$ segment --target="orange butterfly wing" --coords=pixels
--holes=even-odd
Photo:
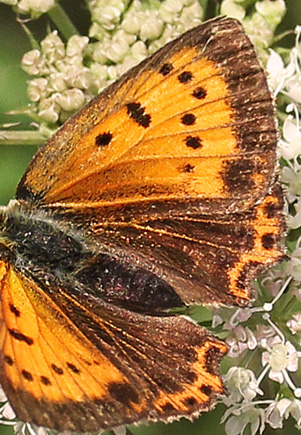
[[[115,249],[121,257],[122,251],[127,251],[127,260],[138,257],[146,269],[162,277],[177,293],[186,304],[221,305],[248,305],[252,295],[251,281],[260,270],[284,257],[282,240],[284,231],[282,191],[276,182],[268,194],[258,206],[242,214],[236,213],[221,215],[204,215],[196,214],[174,217],[164,217],[142,222],[110,222],[106,225],[93,221],[94,215],[90,214],[89,218],[92,222],[93,233],[104,240],[110,239],[111,246],[119,246]]]
[[[135,219],[142,213],[149,216],[154,213],[153,204],[163,202],[168,209],[168,214],[186,213],[190,210],[206,213],[214,207],[215,213],[236,210],[243,211],[264,197],[268,191],[275,169],[275,149],[277,138],[273,105],[264,74],[259,64],[253,47],[238,22],[227,19],[218,19],[186,33],[177,40],[169,44],[132,70],[96,98],[54,135],[47,145],[38,152],[18,188],[18,197],[24,199],[36,198],[42,204],[69,207],[77,210],[89,207],[100,208],[100,216],[110,220],[112,206],[124,215],[128,206],[139,204],[135,212]],[[185,201],[185,207],[173,208],[173,204]]]
[[[273,105],[263,72],[258,62],[253,47],[236,20],[221,18],[206,23],[187,33],[126,74],[63,126],[37,154],[18,186],[17,201],[0,213],[5,228],[1,254],[1,341],[0,380],[19,418],[62,430],[95,430],[147,419],[168,421],[173,418],[196,415],[201,409],[209,409],[216,395],[223,391],[217,364],[226,349],[225,345],[185,318],[165,315],[166,310],[186,303],[247,304],[250,298],[250,280],[258,269],[283,257],[280,241],[283,230],[282,194],[275,176],[277,138]]]
[[[56,289],[56,295],[51,297],[35,283],[1,262],[0,267],[0,289],[1,293],[0,342],[1,347],[0,368],[0,381],[20,419],[44,426],[58,428],[62,430],[91,431],[138,421],[145,418],[171,420],[179,415],[189,415],[202,409],[206,410],[210,408],[216,395],[223,393],[223,386],[217,372],[218,361],[227,350],[226,345],[211,336],[203,329],[182,317],[149,317],[102,305],[100,300],[92,310],[91,301],[75,298],[62,289]],[[181,342],[181,333],[188,337],[184,347]]]
[[[132,70],[111,86],[64,126],[36,156],[18,188],[18,198],[38,201],[39,205],[65,219],[78,222],[91,234],[100,238],[103,252],[113,251],[127,263],[140,262],[149,271],[154,270],[173,287],[185,303],[247,304],[251,297],[250,282],[259,269],[283,257],[281,238],[284,226],[282,213],[283,203],[281,190],[275,177],[277,135],[273,103],[263,71],[258,61],[253,47],[237,21],[222,18],[207,23],[186,33]],[[264,204],[273,201],[274,216],[264,216]],[[263,234],[270,234],[271,242],[266,250]],[[256,205],[262,202],[260,210]]]

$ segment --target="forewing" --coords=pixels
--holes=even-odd
[[[17,198],[33,200],[37,203],[81,209],[89,207],[100,208],[102,215],[109,219],[113,210],[121,216],[136,205],[136,215],[154,215],[161,204],[160,213],[182,214],[190,210],[198,209],[200,213],[211,211],[214,206],[215,213],[246,209],[266,195],[275,169],[275,151],[277,135],[274,118],[274,108],[263,71],[259,64],[252,44],[237,21],[226,18],[219,18],[208,22],[188,32],[159,51],[125,75],[96,98],[76,116],[65,124],[37,154],[18,187]]]

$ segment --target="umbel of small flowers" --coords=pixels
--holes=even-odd
[[[258,355],[256,359],[256,365],[249,363],[250,368],[240,366],[232,366],[225,376],[225,382],[229,394],[223,398],[223,402],[228,408],[223,417],[222,422],[226,422],[225,427],[227,434],[242,434],[248,425],[252,434],[262,433],[267,425],[274,429],[283,427],[283,421],[290,416],[295,419],[297,428],[301,428],[301,388],[295,385],[290,375],[297,372],[301,354],[287,338],[282,331],[271,319],[275,303],[281,303],[281,298],[291,279],[290,277],[284,284],[272,301],[268,303],[264,303],[262,307],[235,310],[234,313],[216,313],[214,322],[224,322],[224,329],[231,331],[226,340],[230,346],[229,356],[231,356],[239,361],[251,361],[251,353],[261,354],[261,366],[258,362]],[[278,383],[279,388],[275,389],[275,396],[267,398],[263,386],[266,377]],[[254,323],[254,317],[259,315],[262,319],[262,323],[257,318]],[[252,318],[255,329],[248,324]],[[269,384],[268,391],[273,391]],[[258,400],[258,396],[265,397]]]
[[[252,434],[263,433],[267,426],[276,429],[283,428],[285,420],[290,417],[294,420],[297,428],[301,429],[300,351],[301,311],[301,240],[300,233],[301,219],[301,178],[300,165],[301,143],[300,117],[301,91],[301,76],[300,72],[301,56],[300,37],[301,27],[297,25],[295,46],[288,52],[282,52],[282,56],[276,51],[271,50],[267,61],[270,83],[278,103],[279,122],[282,133],[279,146],[279,153],[282,161],[281,176],[285,193],[288,231],[292,230],[288,246],[289,260],[269,270],[258,285],[258,307],[232,310],[221,309],[216,311],[213,319],[214,325],[223,325],[223,329],[229,331],[226,340],[230,346],[229,355],[236,359],[238,365],[231,367],[225,377],[225,381],[229,394],[223,401],[228,408],[222,419],[225,424],[226,433],[233,435],[243,434],[247,426]],[[261,354],[261,365],[258,364],[259,358]]]
[[[69,30],[69,36],[65,44],[57,30],[50,32],[40,44],[23,56],[22,67],[31,77],[28,86],[28,95],[32,103],[26,111],[38,125],[41,135],[48,138],[53,131],[95,95],[122,75],[127,70],[185,31],[199,24],[204,20],[207,0],[167,0],[139,1],[129,2],[129,0],[86,0],[91,16],[91,24],[88,35],[81,35],[70,25],[67,30],[62,29],[61,34],[65,35]],[[228,0],[221,3],[220,13],[233,16],[243,20],[246,28],[262,57],[266,58],[266,49],[272,41],[275,28],[281,20],[285,12],[285,0],[248,1],[254,3],[253,12],[248,14],[240,1]],[[12,5],[19,14],[30,14],[35,18],[46,11],[52,19],[58,21],[57,17],[62,11],[58,2],[51,0],[44,2],[40,0],[1,0]],[[69,18],[64,16],[64,23]]]
[[[268,49],[274,38],[275,29],[285,15],[286,5],[284,0],[223,0],[218,13],[238,18],[242,21],[269,73],[270,83],[277,99],[280,129],[282,133],[279,149],[282,164],[281,177],[285,189],[288,230],[294,231],[289,241],[290,260],[272,269],[257,283],[258,303],[254,308],[216,310],[213,319],[213,326],[225,336],[231,350],[232,366],[224,378],[228,394],[223,400],[226,410],[222,420],[227,434],[236,435],[243,434],[248,427],[252,434],[263,433],[266,427],[282,428],[287,418],[292,418],[297,427],[301,429],[301,399],[300,388],[297,384],[300,356],[297,346],[300,341],[301,321],[301,234],[298,230],[301,226],[301,133],[299,121],[301,99],[300,48],[300,28],[296,28],[296,43],[292,50],[272,51]],[[46,12],[54,23],[60,23],[57,30],[50,32],[45,39],[23,56],[22,67],[31,77],[28,86],[28,94],[31,104],[27,112],[36,123],[40,136],[37,141],[39,143],[92,97],[126,71],[172,39],[205,19],[208,0],[155,0],[151,1],[135,0],[85,0],[91,16],[91,23],[88,35],[79,35],[57,0],[0,0],[13,7],[17,14],[35,19]],[[29,435],[47,435],[52,431],[16,421],[14,412],[6,400],[4,393],[0,392],[0,414],[2,422],[12,425],[16,434]],[[288,275],[292,278],[289,283],[286,279]]]
[[[252,434],[262,433],[267,425],[274,429],[282,428],[286,419],[290,417],[295,421],[297,429],[301,429],[301,407],[300,364],[301,352],[296,349],[300,342],[301,319],[300,264],[300,232],[296,232],[295,239],[291,236],[289,246],[290,258],[287,262],[271,269],[261,280],[258,299],[262,301],[260,306],[249,309],[240,309],[233,311],[221,310],[214,316],[214,322],[222,324],[230,333],[226,340],[230,346],[230,356],[237,359],[241,366],[232,366],[224,378],[230,394],[223,401],[229,407],[223,418],[226,432],[232,435],[242,434],[248,425]],[[301,26],[296,27],[296,45],[285,57],[287,62],[275,51],[271,51],[267,64],[271,84],[279,104],[282,133],[279,149],[279,153],[283,161],[281,176],[285,189],[288,230],[300,228],[300,198],[301,192],[300,171],[301,134],[299,121],[301,97],[300,65],[301,61],[300,38]],[[252,356],[256,353],[261,355],[261,367],[252,363]],[[275,393],[269,398],[264,389]],[[268,378],[276,383],[268,383]],[[285,282],[285,276],[291,277]],[[273,300],[267,303],[272,295]],[[299,380],[299,385],[294,384]]]

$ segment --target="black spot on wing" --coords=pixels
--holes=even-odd
[[[33,380],[33,377],[31,373],[25,370],[22,370],[21,373],[24,379],[25,379],[30,382],[34,381]]]
[[[40,379],[43,385],[48,386],[52,385],[51,384],[51,382],[48,377],[44,376],[40,376]]]
[[[131,402],[134,403],[139,403],[139,397],[137,393],[132,387],[130,384],[124,383],[116,383],[118,382],[110,384],[109,388],[109,392],[111,396],[111,397],[127,406],[129,406]]]
[[[10,310],[16,317],[20,317],[20,311],[15,305],[11,304],[10,305]]]
[[[263,212],[267,218],[271,219],[279,216],[279,212],[282,211],[282,204],[273,202],[267,202],[269,203],[265,204]]]
[[[4,355],[4,362],[10,366],[12,366],[14,363],[13,359],[8,355]]]
[[[273,248],[275,244],[275,235],[271,233],[268,233],[263,235],[261,240],[262,244],[263,247],[267,250],[269,250]]]
[[[186,407],[190,408],[197,404],[198,403],[195,397],[191,396],[192,397],[186,397],[182,402]]]
[[[192,94],[196,99],[200,100],[205,98],[207,94],[207,92],[203,87],[199,87],[195,89]]]
[[[59,375],[63,375],[64,372],[62,368],[57,366],[58,365],[52,364],[51,363],[51,367],[55,373]]]
[[[195,166],[194,166],[189,163],[188,163],[184,165],[179,167],[179,172],[186,173],[192,173],[194,170]]]
[[[15,339],[19,341],[25,342],[26,344],[31,345],[34,343],[33,339],[30,337],[26,336],[15,329],[8,329],[9,332],[11,336]]]
[[[111,132],[106,132],[97,136],[95,140],[97,146],[101,147],[106,146],[110,143],[113,136]]]
[[[159,73],[163,75],[163,76],[167,76],[174,68],[171,63],[166,63],[164,64],[163,64],[159,71]]]
[[[200,391],[207,395],[209,397],[211,396],[212,392],[213,392],[212,387],[211,387],[208,385],[203,385],[200,387]]]
[[[194,371],[190,370],[191,371],[188,371],[185,375],[188,381],[192,384],[196,381],[198,377],[196,373]]]
[[[172,403],[168,402],[166,403],[162,406],[162,408],[163,412],[167,414],[168,414],[175,411],[176,410],[177,410]]]
[[[196,119],[195,115],[191,113],[186,113],[188,114],[183,115],[181,119],[182,124],[187,125],[193,125],[195,123]]]
[[[188,147],[195,149],[201,148],[202,147],[202,143],[201,139],[197,136],[188,136],[185,138],[185,142]]]
[[[190,82],[193,78],[193,74],[189,71],[185,71],[183,72],[178,76],[178,80],[182,83],[186,83]]]
[[[67,362],[67,364],[68,368],[74,372],[74,373],[79,374],[80,372],[80,371],[74,364]]]
[[[134,102],[126,104],[126,105],[128,113],[129,116],[139,125],[145,128],[149,127],[149,126],[151,122],[151,117],[150,115],[145,113],[145,108],[140,105],[142,104],[139,103]]]

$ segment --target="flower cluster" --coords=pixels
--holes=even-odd
[[[22,14],[30,14],[34,18],[38,18],[42,14],[47,12],[55,6],[56,0],[1,0],[1,2],[12,6],[17,13]]]
[[[300,365],[301,353],[297,348],[300,342],[301,320],[301,241],[300,232],[296,231],[301,225],[301,182],[300,173],[301,135],[299,118],[300,114],[301,92],[300,70],[301,60],[300,35],[301,29],[298,25],[296,29],[296,46],[289,52],[282,51],[282,56],[276,51],[270,50],[267,65],[271,87],[277,100],[279,113],[279,121],[282,134],[279,145],[279,154],[282,162],[281,177],[285,191],[288,230],[295,230],[289,234],[288,245],[289,260],[269,270],[258,284],[258,303],[254,308],[238,309],[234,310],[228,309],[217,310],[214,316],[214,324],[223,325],[223,329],[230,331],[226,339],[230,347],[229,356],[237,360],[237,366],[232,366],[225,377],[225,381],[230,394],[223,401],[228,407],[223,419],[227,433],[233,435],[242,434],[247,426],[252,434],[263,433],[267,425],[274,429],[283,427],[285,419],[291,417],[295,422],[297,428],[301,429],[301,386],[296,384],[300,376]],[[268,382],[269,378],[275,383]],[[257,363],[261,359],[261,366]],[[285,281],[286,276],[291,277]]]
[[[49,34],[41,43],[39,49],[35,49],[25,54],[22,63],[23,69],[33,78],[28,84],[28,96],[34,104],[32,108],[39,116],[41,123],[54,124],[63,122],[95,95],[108,85],[116,80],[126,71],[186,30],[199,24],[203,17],[203,10],[197,0],[167,0],[163,2],[156,1],[152,3],[152,7],[148,7],[141,1],[132,2],[119,0],[110,1],[98,0],[88,2],[92,23],[89,30],[89,36],[72,35],[65,45],[56,30]]]
[[[229,15],[243,21],[246,30],[253,42],[260,57],[265,61],[267,57],[267,49],[273,41],[275,29],[281,21],[286,11],[285,0],[276,0],[274,1],[266,0],[254,2],[254,8],[252,12],[247,14],[246,7],[243,1],[239,0],[223,0],[221,7],[221,14]]]
[[[84,66],[84,54],[88,44],[88,37],[83,37],[76,35],[72,36],[68,41],[66,47],[59,36],[57,31],[52,31],[41,43],[41,50],[33,50],[25,54],[22,61],[23,69],[29,74],[37,77],[29,82],[28,89],[28,95],[32,102],[37,103],[39,117],[48,123],[56,123],[60,117],[61,122],[68,118],[72,112],[79,110],[93,95],[92,89],[95,85],[93,74],[90,69]]]

